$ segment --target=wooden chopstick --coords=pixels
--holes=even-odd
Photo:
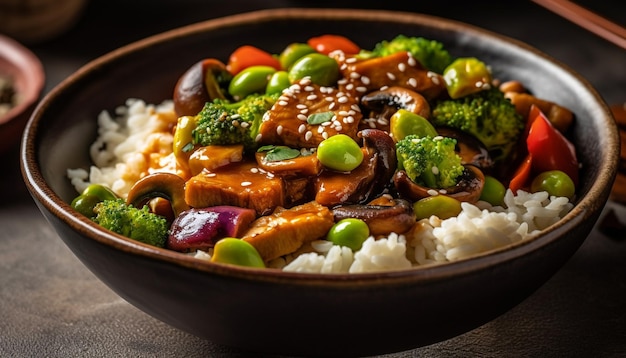
[[[577,4],[567,0],[530,0],[589,31],[606,40],[626,50],[626,28]]]

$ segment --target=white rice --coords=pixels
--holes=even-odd
[[[357,273],[399,270],[420,266],[441,264],[463,259],[530,238],[559,220],[572,209],[573,205],[566,197],[550,197],[547,192],[529,193],[519,190],[515,196],[509,189],[504,196],[504,205],[495,207],[483,201],[475,204],[462,203],[462,211],[457,217],[441,220],[436,217],[420,220],[411,232],[400,234],[392,233],[385,237],[369,237],[358,252],[354,252],[346,247],[334,246],[331,242],[323,240],[315,241],[292,254],[269,262],[268,267],[291,272],[312,273]],[[88,171],[84,169],[68,169],[67,174],[78,193],[91,183],[107,185],[122,197],[126,196],[133,183],[148,172],[175,170],[175,161],[172,151],[173,135],[165,130],[176,122],[172,101],[165,101],[159,105],[149,105],[139,99],[129,99],[124,106],[117,107],[114,117],[104,110],[98,117],[98,137],[89,150],[94,164]],[[198,251],[194,256],[199,259],[210,260],[211,252]],[[158,163],[156,167],[147,161],[156,156]]]

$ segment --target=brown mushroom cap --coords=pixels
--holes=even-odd
[[[393,178],[396,189],[401,197],[412,201],[416,201],[431,196],[433,190],[437,191],[437,195],[446,195],[454,198],[460,201],[474,203],[479,200],[485,181],[484,173],[476,166],[469,164],[465,164],[463,173],[458,183],[454,186],[443,189],[434,189],[422,186],[412,181],[404,170],[398,170]]]
[[[175,86],[173,97],[175,111],[178,116],[195,115],[199,113],[207,102],[211,101],[216,98],[225,98],[219,84],[230,75],[226,69],[226,65],[217,59],[209,58],[197,62],[193,65],[180,77]]]
[[[179,176],[171,173],[163,172],[149,174],[137,181],[131,188],[126,199],[127,203],[136,207],[142,207],[155,198],[163,198],[170,202],[174,216],[178,216],[182,212],[189,209],[189,205],[185,202],[185,180]]]
[[[411,204],[406,200],[402,199],[394,199],[391,205],[376,205],[366,204],[344,205],[336,207],[332,209],[335,221],[347,218],[357,218],[362,220],[368,225],[371,235],[385,235],[392,232],[399,233],[407,232],[415,224],[415,218],[413,215]]]
[[[361,98],[361,104],[364,108],[370,110],[369,114],[370,122],[375,124],[377,129],[388,130],[388,125],[390,117],[399,109],[404,109],[419,115],[425,118],[429,118],[431,112],[429,103],[424,96],[415,91],[404,87],[397,86],[393,86],[388,88],[368,93]]]

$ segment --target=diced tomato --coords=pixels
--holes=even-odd
[[[277,57],[266,51],[251,45],[243,45],[231,53],[227,65],[227,70],[234,76],[242,70],[251,66],[261,65],[273,67],[277,70],[281,70],[281,65]]]
[[[310,38],[307,43],[318,52],[327,55],[332,52],[336,50],[340,50],[347,54],[356,54],[360,52],[360,47],[352,41],[346,37],[339,35],[327,34],[316,37]]]

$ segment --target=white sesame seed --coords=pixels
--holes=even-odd
[[[335,129],[337,132],[343,131],[341,130],[343,129],[341,125],[338,126],[336,126]]]
[[[438,175],[439,174],[439,170],[438,167],[434,166],[431,169],[431,170],[434,175]]]
[[[307,105],[303,104],[298,104],[297,103],[296,108],[300,109],[304,109],[308,108]]]
[[[297,117],[299,120],[306,121],[308,117],[304,114],[298,114]]]
[[[361,77],[361,75],[359,73],[355,72],[351,72],[350,74],[350,78],[355,79],[357,79]]]
[[[431,196],[435,196],[439,195],[438,191],[437,191],[433,189],[430,189],[426,192]]]
[[[282,125],[278,125],[276,129],[276,133],[279,135],[281,135],[283,131],[283,127]]]
[[[416,62],[415,58],[414,58],[411,56],[409,56],[407,60],[407,64],[412,67],[416,66],[417,62]]]
[[[318,98],[316,94],[310,94],[312,95],[308,95],[306,98],[307,100],[312,101]]]
[[[305,86],[304,90],[310,92],[314,91],[314,87],[312,86]]]
[[[283,106],[287,106],[288,104],[288,102],[283,100],[279,100],[278,103],[279,105]]]
[[[237,114],[233,114],[231,117],[231,119],[236,119],[240,118],[240,115],[236,113]]]
[[[334,108],[336,104],[335,102],[331,102],[328,108],[330,110],[334,109]]]
[[[349,58],[348,58],[344,61],[347,63],[353,63],[357,62],[357,58],[353,57]]]
[[[363,93],[367,92],[368,88],[367,90],[367,87],[360,86],[356,88],[357,93],[358,92]]]
[[[325,127],[331,125],[332,122],[331,121],[328,121],[321,123],[322,124],[320,125]]]
[[[306,126],[305,124],[301,124],[298,128],[298,132],[301,134],[304,133],[305,129],[306,131]]]
[[[326,96],[328,97],[325,97],[325,100],[329,102],[334,102],[334,97],[330,96]]]
[[[354,88],[354,84],[350,83],[344,87],[348,90],[352,90]]]
[[[399,63],[398,65],[398,69],[400,72],[404,72],[406,69],[406,64],[404,63]]]
[[[328,138],[328,133],[327,132],[323,132],[322,135],[323,138],[326,139]]]
[[[255,138],[255,142],[257,142],[261,141],[262,137],[262,135],[260,132]]]
[[[207,173],[206,176],[209,177],[216,177],[217,174],[215,173]]]
[[[304,114],[308,113],[309,109],[307,108],[303,108],[305,109],[301,109],[300,112],[300,113]]]
[[[313,134],[311,131],[307,131],[305,135],[305,141],[309,141],[312,138]]]
[[[326,127],[320,126],[319,125],[317,130],[318,134],[320,134],[324,132],[325,128]]]
[[[259,169],[254,167],[250,169],[250,172],[255,173],[255,174],[259,172]]]
[[[361,76],[361,82],[365,85],[371,84],[369,83],[371,82],[369,77],[365,76]]]
[[[337,98],[337,102],[342,103],[347,103],[349,99],[347,96],[342,96],[344,97],[339,97]]]
[[[245,128],[249,127],[250,124],[247,122],[243,122],[239,125],[241,125],[241,127]]]
[[[417,85],[417,80],[414,78],[410,78],[407,80],[407,84],[413,87],[416,87]]]
[[[248,181],[243,181],[242,183],[241,181],[241,186],[250,186],[252,183]]]
[[[391,80],[395,80],[396,78],[396,77],[393,73],[389,72],[386,73],[387,78]]]

